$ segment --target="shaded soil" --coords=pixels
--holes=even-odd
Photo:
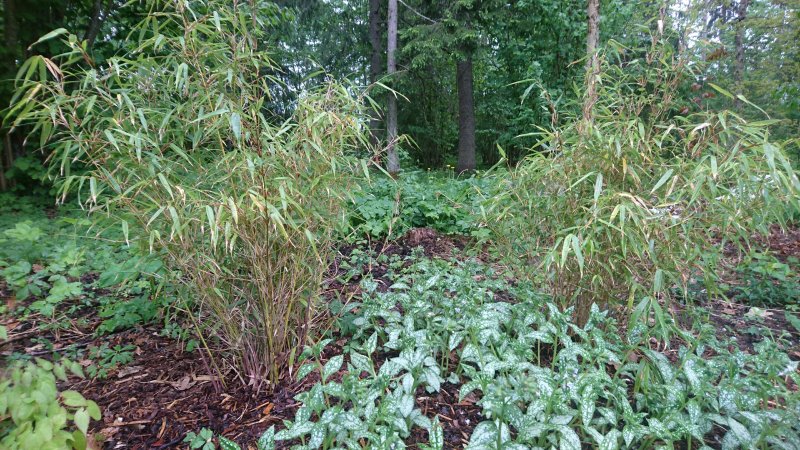
[[[712,299],[704,298],[702,304],[707,311],[709,322],[717,328],[719,337],[735,336],[741,349],[752,352],[755,344],[763,339],[765,329],[769,331],[772,338],[781,340],[787,351],[794,357],[800,357],[800,331],[793,326],[787,318],[787,311],[781,307],[753,306],[747,303],[746,299],[740,299],[736,288],[745,286],[745,282],[736,268],[744,259],[744,254],[734,245],[730,243],[725,247],[718,274],[720,284],[729,286],[726,296],[730,299],[716,298]],[[776,225],[771,227],[768,236],[752,235],[750,242],[751,248],[772,255],[780,262],[789,265],[797,274],[800,269],[800,225],[791,225],[786,230]],[[794,316],[800,318],[800,311],[794,311]]]
[[[420,388],[416,394],[417,404],[423,414],[431,418],[438,417],[439,421],[443,428],[444,448],[452,449],[465,448],[474,429],[484,419],[481,413],[481,407],[476,405],[480,398],[473,393],[468,395],[459,402],[459,386],[445,382],[438,393],[430,394]],[[411,448],[415,448],[418,443],[427,443],[428,439],[427,432],[416,427],[406,443]]]

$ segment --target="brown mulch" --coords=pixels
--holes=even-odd
[[[217,379],[209,373],[200,351],[186,352],[178,341],[160,336],[153,328],[130,333],[137,348],[134,362],[120,368],[104,380],[81,380],[69,386],[100,404],[104,419],[93,428],[105,438],[104,448],[128,448],[132,449],[177,448],[189,430],[196,432],[205,427],[243,444],[253,443],[268,426],[292,417],[296,406],[292,397],[304,387],[287,382],[268,394],[254,394],[239,383],[229,379],[226,386],[220,386]]]
[[[474,393],[468,394],[463,400],[459,401],[459,386],[448,383],[441,385],[440,391],[430,395],[420,388],[417,394],[417,406],[421,409],[423,414],[432,419],[437,416],[443,429],[444,449],[456,449],[465,448],[475,427],[484,419],[481,413],[482,408],[476,404],[480,398]],[[416,427],[407,443],[410,448],[416,448],[418,443],[428,443],[428,433]]]
[[[99,448],[151,449],[186,448],[182,442],[188,430],[196,432],[205,427],[243,444],[253,444],[265,429],[272,425],[292,417],[297,406],[293,399],[296,394],[307,388],[304,384],[285,381],[270,393],[257,393],[230,379],[224,388],[207,368],[200,351],[186,352],[183,343],[160,335],[156,328],[148,327],[97,337],[85,330],[78,328],[63,330],[57,336],[47,331],[31,332],[41,330],[37,323],[31,331],[23,324],[15,327],[2,347],[2,355],[7,357],[14,352],[45,358],[69,348],[84,348],[106,344],[110,347],[117,345],[135,345],[133,361],[109,372],[107,378],[81,379],[75,376],[60,386],[61,390],[69,389],[79,391],[87,398],[97,402],[103,413],[102,420],[93,422],[90,428],[102,444]],[[42,346],[42,337],[53,343],[52,348]],[[86,367],[90,362],[86,360],[79,360]]]
[[[800,259],[800,226],[797,224],[791,224],[785,230],[776,225],[771,226],[769,235],[765,236],[755,236],[753,239],[756,245],[767,250],[783,263],[789,263],[790,258]]]

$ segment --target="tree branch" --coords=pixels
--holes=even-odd
[[[410,10],[415,14],[420,17],[428,21],[433,24],[437,24],[438,22],[430,18],[415,10],[414,8],[407,4],[402,0],[398,0],[400,4],[401,4]]]

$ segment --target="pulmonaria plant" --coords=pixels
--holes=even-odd
[[[754,355],[739,351],[733,342],[718,342],[703,328],[697,335],[683,333],[684,345],[666,354],[650,347],[650,330],[640,326],[620,335],[618,323],[594,306],[585,325],[575,326],[569,310],[563,312],[545,295],[497,279],[490,268],[476,261],[454,262],[421,260],[408,269],[386,292],[378,292],[372,280],[362,282],[364,297],[357,308],[357,329],[342,353],[323,362],[320,356],[329,339],[305,350],[298,378],[317,371],[322,380],[296,398],[302,403],[295,419],[279,432],[272,428],[259,441],[260,450],[273,449],[278,441],[295,448],[404,448],[413,426],[428,431],[427,449],[443,449],[443,429],[436,416],[424,416],[416,403],[420,389],[433,393],[449,383],[457,385],[461,399],[474,392],[484,419],[473,429],[468,449],[601,448],[605,449],[685,446],[689,448],[799,448],[800,428],[796,422],[800,408],[800,396],[789,387],[800,380],[794,362],[769,338],[758,344]],[[503,291],[510,299],[502,302],[496,294]],[[442,319],[457,314],[457,321]]]
[[[431,357],[417,353],[412,355],[402,353],[397,357],[386,360],[378,369],[373,361],[377,347],[377,336],[375,332],[357,347],[353,347],[348,351],[346,371],[342,372],[345,355],[333,356],[323,364],[319,360],[319,355],[329,339],[308,349],[301,357],[302,362],[312,357],[316,362],[309,362],[300,367],[297,377],[301,380],[316,370],[322,380],[306,392],[300,394],[295,398],[303,403],[287,428],[276,433],[271,429],[260,441],[261,448],[270,448],[276,440],[302,441],[296,448],[330,448],[341,446],[352,448],[361,448],[360,442],[365,440],[383,448],[391,448],[403,445],[403,440],[409,437],[411,428],[417,426],[430,430],[435,426],[416,406],[415,395],[417,387],[424,386],[433,390],[438,389],[439,383],[435,361]]]

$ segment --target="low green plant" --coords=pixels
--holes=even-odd
[[[488,229],[480,222],[479,207],[479,187],[486,189],[486,181],[480,178],[472,177],[460,179],[446,177],[436,173],[428,173],[420,171],[403,172],[397,180],[380,176],[371,178],[369,183],[362,186],[355,198],[348,217],[357,237],[399,237],[412,228],[431,228],[446,234],[469,235],[483,239],[488,238]]]
[[[183,442],[188,444],[188,447],[193,450],[216,450],[216,446],[214,443],[214,434],[212,430],[203,427],[198,433],[192,432],[188,432]],[[220,450],[240,450],[240,447],[234,442],[222,436],[218,436],[217,439]]]
[[[760,253],[755,253],[737,267],[737,271],[745,284],[733,287],[733,298],[739,301],[756,306],[779,306],[794,309],[800,308],[800,282],[796,273],[790,265],[781,262],[771,255]],[[792,263],[797,266],[796,258]]]
[[[787,208],[798,207],[800,184],[780,144],[770,141],[769,121],[749,122],[733,111],[703,111],[683,116],[675,104],[677,87],[693,79],[695,66],[663,39],[656,31],[652,31],[653,45],[647,49],[630,49],[612,41],[603,55],[603,78],[591,122],[579,118],[562,128],[542,131],[536,151],[510,172],[502,172],[496,181],[506,187],[488,200],[487,215],[507,253],[520,257],[522,272],[531,278],[544,270],[554,295],[567,305],[575,305],[579,324],[587,319],[591,304],[625,306],[627,311],[657,307],[656,300],[668,299],[673,285],[685,290],[692,279],[701,279],[711,293],[715,292],[716,251],[727,243],[742,244],[755,232],[765,232],[772,223],[785,224]],[[724,89],[712,85],[721,95],[734,97]]]
[[[90,346],[87,350],[86,358],[92,361],[92,364],[87,367],[86,371],[89,376],[93,378],[105,379],[108,375],[110,371],[116,370],[119,366],[128,364],[133,361],[135,345],[116,345],[112,347],[105,343],[98,346]]]
[[[105,273],[111,271],[122,260],[130,260],[139,267],[131,279],[139,278],[151,265],[132,255],[122,239],[105,229],[95,236],[89,235],[91,222],[82,217],[86,214],[79,211],[59,210],[52,219],[43,214],[43,207],[21,197],[14,206],[0,206],[0,275],[14,292],[18,301],[34,297],[42,302],[37,305],[47,309],[65,300],[87,293],[85,287],[76,280],[87,272],[102,271],[100,279],[107,280],[113,278]],[[114,279],[111,283],[107,282],[96,286],[106,288],[121,282]]]
[[[76,391],[69,391],[58,392],[57,380],[67,381],[67,370],[78,376],[83,375],[79,364],[63,360],[56,363],[38,359],[34,362],[16,364],[1,371],[2,379],[0,383],[0,447],[11,450],[36,449],[62,449],[69,448],[81,450],[87,448],[89,419],[99,420],[101,416],[100,410],[96,403],[86,399]]]
[[[109,334],[118,331],[131,328],[135,326],[149,323],[156,318],[162,305],[151,299],[149,295],[141,295],[130,299],[110,298],[105,298],[100,300],[101,305],[97,314],[102,320],[95,330],[96,335]]]

